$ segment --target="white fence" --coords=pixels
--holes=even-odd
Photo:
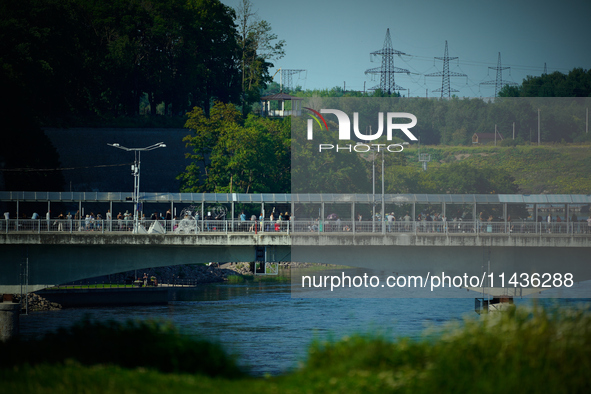
[[[521,221],[513,222],[445,221],[350,221],[330,220],[267,221],[211,220],[140,220],[138,233],[179,234],[222,233],[321,233],[325,234],[334,233],[436,234],[478,234],[482,235],[493,234],[506,234],[516,236],[522,234],[554,235],[559,234],[591,234],[591,223],[583,222],[536,222]],[[80,220],[42,219],[12,219],[10,220],[0,220],[0,231],[4,233],[17,232],[40,233],[44,232],[61,233],[85,232],[116,233],[127,233],[134,232],[134,221],[130,219],[126,220],[102,220],[84,219]]]

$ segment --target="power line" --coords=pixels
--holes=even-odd
[[[41,169],[23,168],[5,169],[0,169],[0,171],[7,172],[30,172],[49,171],[53,171],[74,170],[81,169],[98,168],[111,167],[124,166],[128,166],[134,163],[124,163],[122,164],[103,165],[89,166],[79,167],[61,168],[57,168],[49,169],[45,168]]]

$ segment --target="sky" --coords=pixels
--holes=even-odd
[[[460,58],[449,62],[450,71],[464,74],[468,77],[451,77],[451,86],[459,97],[492,97],[496,91],[494,85],[481,85],[482,82],[495,81],[497,64],[500,51],[502,67],[511,67],[502,71],[503,80],[521,83],[527,75],[540,76],[546,63],[548,73],[559,71],[566,74],[576,66],[588,70],[591,66],[591,52],[588,47],[591,34],[591,2],[578,0],[549,1],[545,0],[450,1],[404,0],[348,0],[338,1],[306,0],[291,1],[251,0],[260,19],[268,21],[279,39],[285,40],[285,57],[274,62],[271,76],[278,68],[307,71],[292,75],[292,87],[298,85],[305,89],[329,89],[336,86],[350,90],[362,91],[379,85],[379,75],[366,75],[365,70],[381,66],[382,59],[378,56],[371,61],[370,53],[382,49],[388,27],[390,31],[393,48],[409,55],[394,57],[394,66],[409,70],[411,74],[396,74],[395,83],[407,89],[400,94],[413,97],[440,97],[441,93],[431,92],[441,87],[442,77],[424,77],[443,70],[443,62],[433,57],[444,57],[445,40],[448,40],[449,56]],[[221,0],[224,4],[236,8],[242,0]],[[278,73],[273,80],[280,83]]]

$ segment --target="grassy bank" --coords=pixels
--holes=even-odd
[[[439,166],[444,163],[461,162],[466,162],[479,168],[497,168],[506,170],[516,178],[520,193],[584,194],[588,194],[591,189],[591,144],[555,144],[538,146],[532,145],[521,145],[512,147],[478,146],[471,147],[459,146],[421,146],[421,153],[429,153],[431,157],[429,168]],[[418,169],[422,166],[416,160],[417,148],[405,149],[410,164]]]
[[[545,309],[536,307],[528,310],[516,310],[481,320],[468,320],[461,324],[449,327],[431,339],[418,341],[403,339],[394,341],[372,335],[361,335],[334,342],[316,342],[310,348],[308,358],[298,370],[278,377],[254,378],[238,368],[233,358],[227,355],[219,345],[190,339],[173,330],[146,323],[122,326],[86,322],[70,332],[65,331],[38,341],[23,343],[16,341],[0,346],[0,354],[14,354],[19,356],[0,359],[0,392],[55,393],[110,393],[139,392],[146,393],[241,392],[245,393],[356,392],[438,393],[477,392],[545,392],[560,393],[587,392],[591,386],[591,312],[587,309]]]

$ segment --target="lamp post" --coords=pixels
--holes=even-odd
[[[370,147],[368,153],[371,152],[371,154],[365,155],[360,156],[367,161],[372,160],[372,202],[373,206],[372,211],[372,232],[375,232],[375,207],[376,203],[375,198],[375,163],[377,152],[381,151],[382,155],[381,187],[381,210],[382,232],[385,233],[385,225],[384,221],[385,215],[385,164],[384,149],[374,145]],[[401,145],[407,146],[410,142],[402,142]]]
[[[131,166],[132,174],[134,177],[134,190],[133,194],[134,210],[134,226],[133,233],[138,233],[139,209],[139,199],[140,177],[141,151],[150,151],[159,148],[163,148],[167,146],[162,141],[153,145],[147,147],[141,148],[129,148],[121,145],[117,143],[110,144],[108,143],[107,145],[120,149],[127,151],[134,151],[134,164]]]

